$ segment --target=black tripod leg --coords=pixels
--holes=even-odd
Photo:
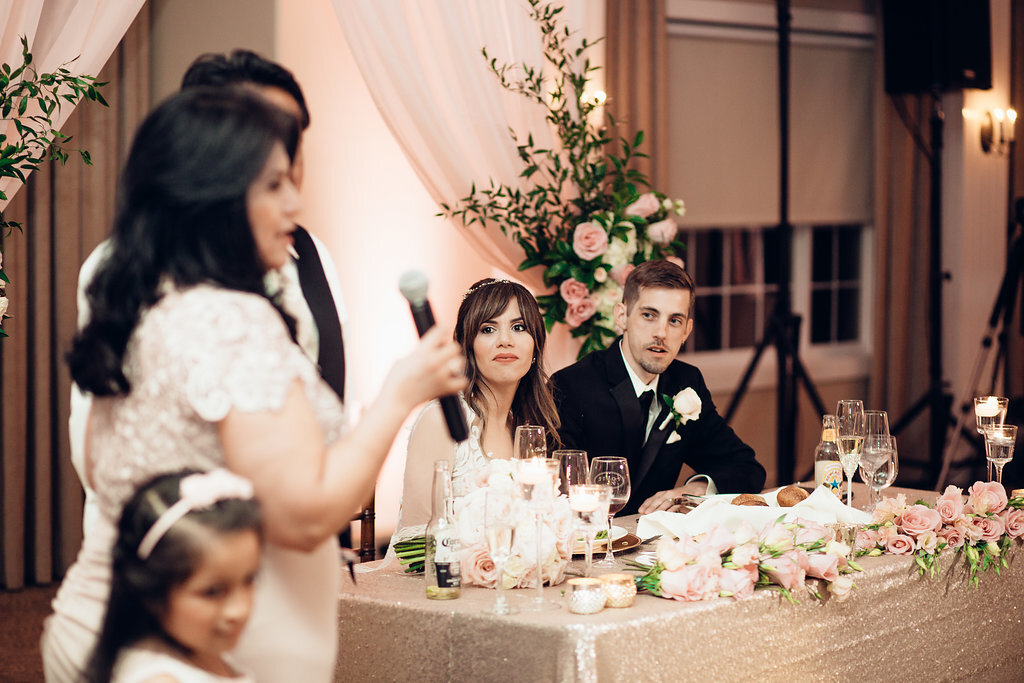
[[[732,396],[728,407],[723,417],[726,422],[730,421],[745,393],[748,385],[756,369],[764,350],[771,341],[772,333],[770,325],[766,329],[765,334],[756,347],[755,353],[744,374],[739,385]]]

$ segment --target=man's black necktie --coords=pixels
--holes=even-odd
[[[650,418],[650,410],[654,397],[654,390],[646,390],[639,396],[639,400],[643,422],[644,431],[646,440],[646,426]]]

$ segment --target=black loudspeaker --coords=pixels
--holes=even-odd
[[[968,88],[991,89],[990,0],[883,0],[881,4],[884,48],[885,91],[889,94],[923,93],[958,90]]]

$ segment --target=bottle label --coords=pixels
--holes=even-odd
[[[460,587],[459,563],[435,562],[434,566],[437,583],[437,588],[456,588]]]
[[[815,487],[823,485],[827,487],[838,496],[842,486],[844,473],[841,463],[836,461],[825,460],[815,462]]]

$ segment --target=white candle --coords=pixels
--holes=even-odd
[[[570,496],[570,506],[573,511],[586,512],[590,512],[594,511],[598,508],[599,502],[598,496],[595,494],[581,492]]]
[[[977,415],[981,417],[993,417],[998,415],[1000,411],[1000,407],[997,398],[993,396],[990,396],[985,398],[982,402],[976,404],[975,409]]]
[[[531,485],[537,485],[546,482],[550,482],[550,476],[543,458],[531,458],[520,461],[519,470],[519,479],[522,484]]]

